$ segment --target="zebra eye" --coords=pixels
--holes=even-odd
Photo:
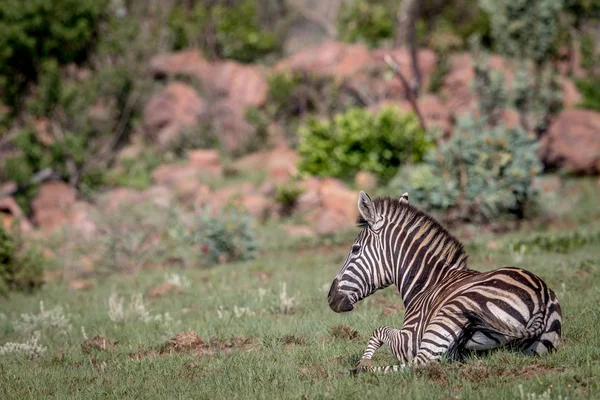
[[[359,253],[361,246],[356,244],[354,245],[353,245],[351,250],[352,254],[356,254],[355,255]]]

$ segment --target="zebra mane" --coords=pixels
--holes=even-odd
[[[407,202],[396,198],[386,196],[384,197],[377,197],[372,200],[375,209],[384,219],[388,223],[397,222],[401,215],[403,221],[407,221],[408,225],[415,223],[422,225],[426,225],[432,228],[435,232],[437,237],[441,236],[445,238],[446,246],[451,247],[452,252],[457,256],[465,254],[465,267],[467,256],[462,243],[443,226],[440,222],[430,215]],[[357,225],[362,228],[366,227],[368,223],[360,214],[357,220]]]

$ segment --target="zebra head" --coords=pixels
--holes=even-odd
[[[389,272],[384,271],[384,237],[386,233],[386,225],[383,213],[377,209],[369,196],[362,190],[358,199],[359,225],[362,229],[351,248],[343,265],[333,281],[328,296],[328,302],[331,309],[337,313],[350,311],[354,308],[354,304],[378,290],[389,286],[392,282]],[[399,200],[408,202],[408,196],[406,192]]]

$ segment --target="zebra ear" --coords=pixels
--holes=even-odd
[[[373,203],[371,199],[368,194],[363,191],[360,191],[358,201],[358,209],[361,216],[370,226],[373,226],[377,221],[375,208]]]
[[[400,202],[404,202],[407,203],[409,202],[408,198],[408,194],[406,191],[400,198]]]

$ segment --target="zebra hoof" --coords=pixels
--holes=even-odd
[[[363,370],[367,369],[372,366],[372,360],[367,358],[361,358],[357,364],[357,369],[361,369]]]

